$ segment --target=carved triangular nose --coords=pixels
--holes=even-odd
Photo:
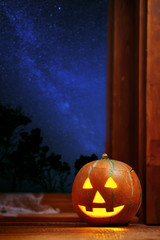
[[[104,199],[99,192],[100,191],[97,191],[94,197],[93,202],[94,203],[105,203],[105,200]]]

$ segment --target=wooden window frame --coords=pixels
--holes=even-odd
[[[142,205],[139,212],[139,216],[140,220],[148,224],[160,224],[160,196],[159,189],[160,167],[160,114],[159,107],[160,85],[160,73],[159,69],[160,61],[160,2],[156,0],[110,0],[109,5],[108,36],[108,52],[107,75],[107,126],[106,151],[113,159],[117,159],[125,162],[132,166],[138,174],[141,182],[143,193],[143,197]]]

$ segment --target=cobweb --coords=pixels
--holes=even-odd
[[[60,212],[60,211],[58,208],[54,209],[50,206],[42,204],[41,202],[44,196],[44,194],[40,194],[39,196],[34,196],[36,195],[32,194],[28,193],[30,194],[4,194],[0,196],[0,215],[5,216],[16,216],[25,214],[56,214]]]

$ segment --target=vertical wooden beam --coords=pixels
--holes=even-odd
[[[107,100],[110,104],[107,117],[107,121],[109,121],[109,125],[107,127],[107,144],[106,148],[108,153],[112,155],[111,157],[125,162],[129,164],[137,171],[138,167],[137,137],[138,135],[137,128],[138,130],[138,122],[137,118],[138,112],[138,104],[137,100],[138,88],[138,53],[137,55],[138,39],[137,16],[135,10],[137,5],[137,1],[133,0],[113,0],[112,3],[113,18],[112,29],[108,35],[113,34],[108,43],[108,50],[111,51],[112,49],[112,53],[109,53],[108,60],[108,68],[109,74],[107,79],[108,83],[107,89],[109,94],[108,98],[111,100]]]
[[[139,3],[139,61],[138,59],[139,65],[138,87],[138,173],[140,180],[142,188],[142,199],[143,199],[141,207],[139,211],[139,217],[140,222],[146,222],[146,200],[145,202],[146,196],[146,52],[147,24],[147,1],[145,0],[140,0]]]
[[[109,9],[109,20],[110,18],[109,27],[113,29],[107,32],[109,36],[108,47],[108,52],[109,50],[107,72],[109,72],[107,79],[107,95],[108,100],[107,109],[107,129],[107,142],[106,147],[107,151],[114,159],[118,159],[127,163],[132,166],[139,175],[143,191],[143,203],[140,212],[140,221],[145,221],[145,153],[146,139],[145,141],[146,123],[145,125],[146,117],[145,96],[146,82],[146,7],[147,3],[146,0],[112,0],[111,9]]]
[[[147,202],[146,203],[147,210],[146,215],[146,219],[148,224],[160,224],[160,162],[160,102],[159,104],[160,98],[160,0],[148,0],[148,7],[147,30],[147,87],[146,91],[147,113],[146,119],[147,123],[146,127],[147,135],[147,145],[146,154],[147,152],[146,161],[146,188],[147,192],[146,197]]]
[[[113,32],[114,21],[113,17],[114,13],[114,1],[109,1],[108,6],[108,20],[107,39],[107,60],[108,58],[107,65],[107,118],[106,129],[107,129],[106,136],[106,151],[109,157],[110,156],[111,158],[112,154],[112,140],[111,142],[112,136],[112,111],[113,105],[112,107],[113,101],[113,83],[112,85],[113,79],[113,47],[114,35],[113,37],[114,30]]]

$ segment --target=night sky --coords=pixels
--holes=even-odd
[[[4,0],[0,0],[1,35],[0,36],[0,71],[1,75],[0,84],[0,102],[5,105],[10,104],[14,107],[21,105],[24,113],[31,118],[30,129],[40,127],[43,138],[43,145],[47,144],[54,153],[58,154],[62,154],[62,160],[67,161],[72,168],[74,161],[82,155],[90,155],[94,153],[100,158],[105,149],[106,123],[106,65],[107,51],[106,47],[107,29],[107,6],[108,0]]]

